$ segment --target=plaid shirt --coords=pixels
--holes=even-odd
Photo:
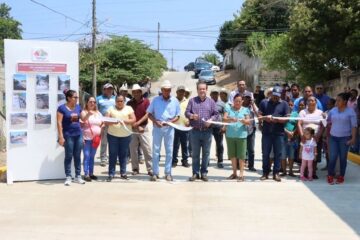
[[[212,119],[210,120],[218,121],[220,118],[218,111],[217,111],[215,102],[211,99],[212,98],[207,97],[202,101],[199,96],[190,99],[186,109],[185,114],[186,117],[190,119],[190,125],[191,126],[195,128],[199,128],[202,129],[206,128],[205,125],[204,121],[201,119],[207,120]],[[195,114],[199,115],[199,120],[196,121],[191,119],[190,118],[190,115]]]

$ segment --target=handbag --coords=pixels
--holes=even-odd
[[[100,135],[96,135],[94,136],[91,126],[90,122],[88,120],[88,124],[90,128],[91,133],[93,138],[92,139],[92,147],[96,149],[100,144],[101,140],[101,136]]]

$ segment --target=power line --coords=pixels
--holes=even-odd
[[[66,15],[63,13],[53,9],[42,3],[38,2],[34,0],[29,0],[32,2],[45,8],[49,10],[66,18],[67,19],[69,19],[80,24],[84,25],[85,23],[82,22],[67,15]]]

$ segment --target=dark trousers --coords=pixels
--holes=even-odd
[[[177,163],[178,161],[178,159],[177,158],[180,145],[181,145],[182,161],[183,163],[187,163],[189,154],[188,151],[189,131],[182,131],[175,129],[174,137],[173,152],[172,163]]]
[[[262,153],[263,157],[262,162],[263,173],[264,175],[268,175],[269,174],[270,166],[270,159],[269,159],[272,148],[274,151],[274,160],[273,173],[274,175],[278,173],[280,169],[280,165],[282,152],[282,146],[284,143],[284,136],[282,135],[267,134],[263,134],[262,137]]]
[[[212,134],[214,137],[216,144],[216,151],[218,163],[224,162],[223,161],[224,148],[223,145],[223,133],[221,132],[221,128],[217,127],[213,127],[215,128],[212,128]]]
[[[248,134],[247,141],[247,152],[248,168],[253,168],[254,166],[254,159],[255,153],[254,149],[255,145],[255,128],[254,130],[249,136]]]

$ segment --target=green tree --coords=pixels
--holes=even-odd
[[[215,53],[207,52],[209,53],[203,53],[202,58],[208,62],[212,63],[214,65],[218,65],[220,63],[220,59],[218,55]]]
[[[289,49],[300,75],[299,78],[313,83],[337,77],[343,68],[348,67],[353,70],[359,70],[360,66],[360,30],[359,26],[360,20],[360,4],[358,0],[303,0],[295,5],[294,9],[290,18],[289,45]]]
[[[236,46],[239,41],[238,42],[239,37],[234,33],[235,29],[233,23],[233,21],[227,21],[220,27],[220,31],[219,36],[215,45],[216,50],[222,55],[224,55],[225,51],[225,50],[230,49]]]
[[[98,67],[97,70],[97,77],[99,84],[106,82],[112,82],[115,86],[120,86],[124,83],[132,84],[141,81],[147,76],[153,79],[159,78],[167,66],[166,59],[159,52],[152,50],[149,46],[138,40],[128,38],[127,36],[121,37],[115,36],[111,36],[111,38],[99,44],[96,51],[96,56],[93,55],[88,47],[82,48],[80,51],[80,80],[88,89],[91,84],[92,63],[96,61]]]
[[[11,17],[10,14],[11,8],[4,3],[1,3],[0,6],[0,59],[3,63],[4,61],[4,39],[22,39],[21,35],[22,31],[20,27],[21,23]]]

